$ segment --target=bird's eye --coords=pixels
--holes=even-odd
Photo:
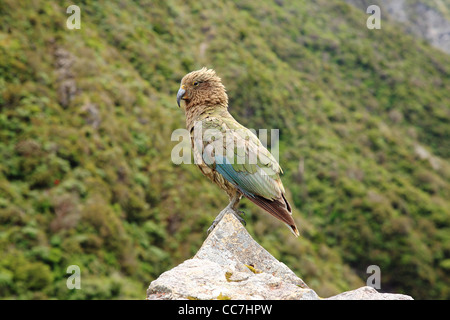
[[[193,83],[194,86],[198,86],[200,82],[197,81]]]

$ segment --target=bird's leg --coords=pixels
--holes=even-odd
[[[211,226],[208,228],[207,233],[209,234],[215,227],[220,221],[223,217],[228,211],[231,211],[239,221],[245,225],[246,224],[244,219],[240,216],[243,212],[239,211],[237,208],[240,199],[242,195],[237,192],[231,196],[230,197],[230,202],[218,215],[214,220]]]
[[[231,208],[233,212],[233,213],[240,222],[241,222],[245,227],[246,223],[242,216],[246,213],[242,212],[244,211],[238,210],[238,205],[240,200],[242,196],[240,193],[237,193],[230,201]]]

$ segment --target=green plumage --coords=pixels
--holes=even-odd
[[[257,137],[248,129],[239,124],[227,111],[218,116],[207,116],[205,119],[201,120],[203,129],[206,134],[203,140],[203,149],[208,152],[203,153],[203,160],[215,160],[213,161],[208,161],[210,169],[217,170],[217,166],[229,166],[234,170],[231,174],[233,181],[242,192],[246,195],[258,195],[271,200],[279,198],[284,191],[279,175],[281,168],[277,162],[266,148],[261,143]],[[226,161],[222,161],[230,164],[220,163],[220,156],[226,157]]]
[[[240,197],[244,196],[286,224],[295,236],[299,236],[298,230],[292,217],[291,208],[284,195],[285,191],[280,178],[282,171],[280,166],[273,156],[262,144],[254,133],[237,122],[228,111],[228,99],[223,86],[213,70],[202,69],[191,73],[185,76],[177,96],[178,103],[182,100],[186,100],[186,118],[187,128],[191,134],[195,162],[205,176],[227,192],[230,198],[230,206],[235,212]],[[217,217],[212,227],[217,223]]]

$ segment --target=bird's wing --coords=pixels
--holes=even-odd
[[[203,158],[204,162],[221,174],[224,178],[230,182],[249,199],[259,206],[287,224],[294,234],[299,235],[292,217],[291,208],[284,195],[285,191],[279,175],[282,171],[278,163],[268,150],[264,147],[255,134],[232,119],[223,119],[209,118],[204,121],[204,145]]]
[[[258,195],[271,200],[278,198],[285,192],[279,176],[281,169],[278,163],[266,148],[262,144],[253,132],[237,123],[228,122],[224,122],[223,119],[209,118],[203,121],[203,159],[206,164],[220,173],[230,182],[240,189],[244,195],[251,196]]]

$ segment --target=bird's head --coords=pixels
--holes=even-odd
[[[222,106],[227,107],[228,103],[228,97],[225,88],[222,83],[220,78],[218,77],[213,69],[207,69],[205,67],[199,70],[191,72],[185,75],[181,81],[181,84],[177,94],[177,103],[180,108],[181,99],[185,101],[186,110],[198,106]]]

